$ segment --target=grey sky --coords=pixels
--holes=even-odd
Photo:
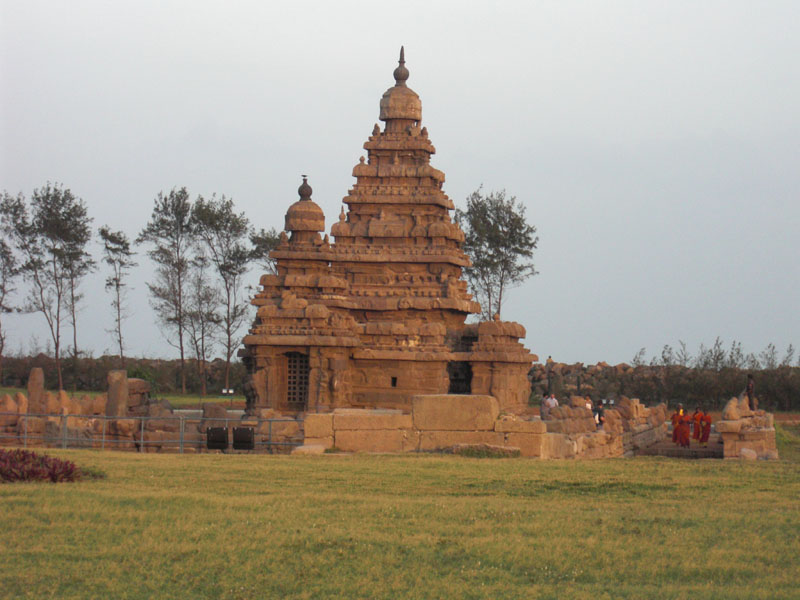
[[[794,2],[320,2],[0,2],[0,189],[28,194],[48,180],[62,182],[88,203],[95,228],[105,223],[134,237],[147,222],[156,193],[185,185],[193,196],[225,193],[259,226],[282,228],[284,211],[295,200],[301,173],[307,173],[330,227],[353,180],[351,171],[378,116],[378,98],[390,86],[400,44],[405,44],[410,85],[423,99],[423,120],[438,151],[432,163],[447,174],[445,190],[458,205],[482,183],[487,190],[504,188],[523,202],[541,237],[536,259],[539,275],[511,293],[502,316],[525,325],[531,351],[565,361],[628,361],[642,345],[652,354],[683,339],[693,351],[702,342],[740,340],[748,352],[800,343],[800,41],[800,3]],[[161,339],[144,290],[150,264],[141,256],[130,300],[127,342],[131,355],[174,355]],[[80,319],[79,344],[114,352],[103,269],[85,284],[88,300]],[[10,321],[10,347],[28,350],[32,333],[44,347],[48,338],[39,315]]]

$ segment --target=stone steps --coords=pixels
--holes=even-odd
[[[697,459],[704,459],[723,458],[723,444],[718,434],[712,434],[709,438],[708,445],[705,447],[698,446],[693,439],[690,448],[684,448],[673,444],[671,440],[665,440],[646,448],[641,448],[635,451],[635,455],[640,456],[665,456],[674,458]]]

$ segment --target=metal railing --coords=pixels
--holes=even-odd
[[[296,419],[220,418],[209,418],[182,416],[116,416],[71,414],[57,415],[38,413],[18,414],[0,411],[0,445],[38,446],[64,448],[91,448],[103,450],[110,449],[144,452],[152,451],[186,453],[208,452],[207,427],[225,427],[228,440],[228,450],[267,453],[286,452],[303,443],[301,432],[293,436],[281,435],[280,429],[292,423],[303,423]],[[254,448],[250,450],[239,450],[233,447],[233,430],[238,427],[254,429]],[[5,417],[17,417],[16,423],[8,425],[2,423],[12,420]]]

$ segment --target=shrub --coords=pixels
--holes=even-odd
[[[54,483],[80,480],[85,477],[99,478],[104,476],[101,472],[89,469],[83,471],[70,461],[23,450],[0,450],[0,482],[7,483],[22,481],[49,481]]]

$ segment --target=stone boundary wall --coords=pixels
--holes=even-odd
[[[667,435],[667,408],[663,403],[651,408],[643,406],[638,398],[629,398],[623,396],[612,409],[604,409],[605,422],[602,431],[607,434],[621,438],[624,454],[632,454],[636,449],[648,447],[664,439]],[[551,408],[545,421],[548,433],[589,434],[597,430],[592,410],[587,407],[588,397],[572,396],[568,405]]]
[[[774,422],[773,414],[761,410],[751,411],[747,398],[744,394],[730,399],[723,410],[722,419],[715,424],[716,431],[720,433],[723,444],[723,457],[727,459],[732,458],[739,458],[747,460],[764,459],[774,460],[779,458],[776,445]]]
[[[128,379],[125,371],[111,371],[108,375],[108,393],[91,398],[87,395],[77,398],[71,397],[63,390],[56,393],[45,390],[42,369],[33,368],[28,383],[28,394],[3,395],[0,399],[0,444],[54,447],[61,447],[65,439],[68,447],[119,449],[147,452],[178,452],[191,453],[206,452],[206,431],[208,427],[253,427],[256,451],[287,452],[303,441],[302,422],[267,409],[253,415],[231,416],[222,404],[205,402],[200,418],[183,418],[183,432],[181,432],[181,419],[166,402],[151,399],[149,382],[139,379]]]
[[[546,459],[557,458],[599,458],[621,456],[623,452],[622,436],[596,430],[593,419],[591,430],[586,430],[586,415],[581,413],[582,431],[548,432],[548,425],[537,417],[526,419],[513,415],[501,415],[497,399],[487,395],[422,395],[413,397],[411,414],[397,410],[363,409],[335,409],[332,413],[306,414],[304,446],[294,451],[298,453],[323,453],[327,448],[348,452],[382,452],[393,453],[439,451],[459,446],[485,446],[508,450],[518,450],[521,456]],[[570,430],[577,428],[564,424],[563,429]]]

